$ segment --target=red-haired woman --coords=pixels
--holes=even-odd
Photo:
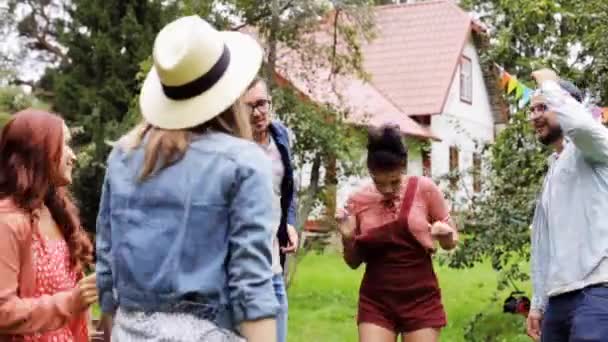
[[[92,260],[92,245],[80,224],[77,211],[66,189],[71,182],[72,167],[75,156],[68,145],[70,134],[63,120],[58,116],[47,112],[29,109],[15,114],[3,129],[0,138],[0,341],[73,342],[88,342],[87,321],[87,308],[98,299],[94,275],[83,278],[83,270]]]

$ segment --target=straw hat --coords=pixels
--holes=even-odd
[[[238,32],[218,31],[199,16],[190,16],[180,18],[166,25],[159,33],[154,42],[153,55],[154,65],[144,81],[139,100],[142,114],[148,123],[163,129],[184,129],[197,126],[210,120],[223,112],[239,98],[258,73],[262,60],[262,50],[259,44],[251,37]]]

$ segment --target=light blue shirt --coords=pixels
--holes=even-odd
[[[275,224],[273,220],[271,170],[269,160],[256,144],[220,132],[209,132],[192,141],[186,153],[181,160],[143,182],[138,181],[144,158],[143,147],[126,154],[120,146],[116,146],[109,157],[97,225],[97,282],[102,312],[113,313],[117,306],[127,310],[150,311],[165,311],[181,305],[205,315],[223,327],[233,329],[242,321],[276,316],[279,304],[273,291],[271,264],[271,248],[272,232]]]
[[[581,289],[594,284],[608,282],[608,129],[594,119],[586,107],[569,96],[556,82],[548,81],[542,84],[541,90],[547,99],[549,110],[555,112],[566,139],[564,148],[560,155],[553,155],[548,174],[545,178],[542,192],[538,199],[532,226],[532,258],[531,263],[534,294],[531,308],[543,311],[549,297]]]

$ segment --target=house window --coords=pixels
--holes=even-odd
[[[451,146],[449,149],[449,172],[451,173],[450,178],[450,184],[451,188],[456,189],[458,184],[459,178],[459,152],[457,146]]]
[[[431,154],[430,150],[424,149],[421,151],[422,159],[423,175],[427,177],[431,177],[432,175],[431,168],[432,170],[431,159]]]
[[[473,153],[473,190],[477,193],[481,191],[481,177],[482,167],[481,154],[479,153]]]
[[[472,92],[473,88],[472,83],[472,64],[471,59],[463,55],[461,59],[460,72],[460,97],[461,101],[472,105]]]

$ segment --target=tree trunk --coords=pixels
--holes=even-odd
[[[320,192],[320,174],[322,163],[322,158],[320,154],[317,154],[313,161],[309,186],[304,195],[300,197],[298,212],[298,220],[297,224],[299,228],[299,240],[301,241],[303,234],[304,227],[308,217],[314,206],[315,200],[318,196]],[[298,264],[305,255],[305,251],[300,250],[296,255],[289,255],[286,260],[284,274],[286,288],[289,289],[290,285],[296,274]],[[303,246],[302,242],[299,246]]]
[[[275,86],[274,77],[273,79],[274,71],[276,66],[277,46],[277,33],[280,28],[280,7],[279,0],[272,0],[271,7],[271,22],[268,39],[268,53],[265,73],[265,77],[267,81],[268,88],[271,93]]]

